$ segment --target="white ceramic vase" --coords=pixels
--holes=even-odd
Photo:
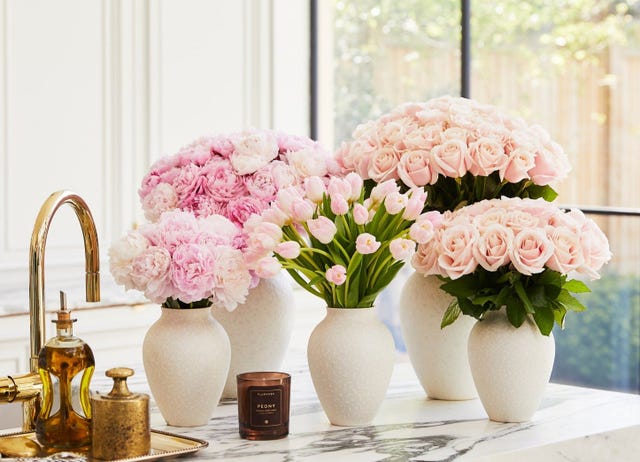
[[[340,426],[357,426],[369,424],[375,416],[386,394],[395,360],[395,350],[392,336],[387,327],[377,318],[374,308],[327,308],[327,315],[314,329],[309,338],[307,353],[309,367],[313,384],[324,411],[332,424]]]
[[[400,324],[403,337],[411,363],[422,386],[428,397],[443,400],[463,400],[476,398],[477,394],[469,365],[467,351],[468,336],[476,320],[467,316],[461,316],[452,324],[441,330],[442,317],[454,297],[440,289],[442,281],[435,276],[424,276],[415,272],[407,280],[402,289],[399,306]]]
[[[162,308],[161,316],[147,331],[143,344],[143,360],[145,372],[152,395],[164,419],[169,425],[187,427],[205,425],[212,416],[221,396],[229,368],[231,351],[228,336],[222,327],[211,315],[210,307],[205,308],[187,309]]]
[[[237,399],[237,388],[236,377],[238,373],[260,371],[278,371],[282,364],[293,330],[295,306],[292,285],[285,272],[273,278],[261,280],[255,288],[251,289],[245,303],[238,306],[234,311],[230,312],[223,307],[212,307],[212,315],[223,326],[229,337],[231,345],[231,362],[222,397],[230,399]]]
[[[518,328],[513,327],[507,319],[505,310],[490,311],[484,319],[475,325],[470,335],[468,349],[470,366],[480,399],[490,419],[501,422],[522,422],[530,420],[538,408],[551,374],[555,353],[555,341],[552,333],[548,336],[542,335],[533,321],[528,319]]]

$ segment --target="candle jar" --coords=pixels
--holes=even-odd
[[[290,387],[291,378],[289,374],[280,372],[248,372],[237,375],[237,388],[239,431],[241,437],[250,440],[266,440],[283,438],[289,434]]]

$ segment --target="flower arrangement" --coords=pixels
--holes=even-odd
[[[566,212],[541,199],[502,198],[482,201],[453,212],[446,212],[437,219],[430,220],[434,225],[431,239],[419,245],[411,263],[418,272],[427,275],[439,275],[446,281],[440,288],[456,297],[445,313],[441,327],[453,323],[461,313],[481,319],[488,310],[500,310],[505,305],[508,319],[513,326],[519,327],[530,314],[543,335],[549,335],[555,322],[563,328],[566,311],[582,311],[585,307],[570,293],[589,292],[588,286],[576,279],[569,279],[568,275],[573,272],[583,273],[594,279],[598,278],[601,267],[610,260],[611,254],[607,238],[594,221],[585,217],[577,208]]]
[[[320,144],[308,138],[291,135],[271,130],[253,129],[233,134],[199,138],[176,154],[158,160],[143,179],[139,194],[145,216],[149,221],[156,222],[164,211],[175,209],[191,211],[197,216],[222,215],[241,227],[251,214],[259,214],[274,200],[278,189],[298,184],[305,177],[312,175],[323,176],[336,170],[335,162],[328,152],[323,149]]]
[[[336,153],[336,159],[343,170],[360,174],[365,179],[370,179],[377,183],[390,179],[400,180],[404,188],[424,187],[428,194],[427,207],[441,211],[450,210],[482,200],[504,196],[554,199],[557,195],[551,186],[568,175],[569,164],[562,149],[541,126],[527,124],[519,118],[511,117],[494,107],[463,98],[444,96],[421,103],[405,103],[379,118],[360,125],[354,131],[352,141],[342,144]]]
[[[372,307],[380,291],[389,284],[398,271],[411,257],[415,250],[416,242],[425,242],[431,235],[433,213],[422,214],[426,195],[420,187],[402,193],[394,180],[385,181],[374,187],[367,199],[362,178],[353,172],[343,178],[331,177],[328,182],[319,177],[308,177],[300,187],[290,187],[279,190],[273,206],[244,224],[248,235],[246,251],[249,265],[260,276],[266,276],[284,267],[298,284],[314,295],[323,298],[330,308],[357,308]]]
[[[245,300],[253,280],[241,250],[244,246],[245,237],[240,229],[229,220],[219,215],[197,218],[192,212],[173,210],[163,213],[158,221],[130,231],[114,243],[109,250],[111,272],[116,282],[128,288],[142,291],[147,298],[168,308],[198,308],[216,305],[223,306],[230,311]]]

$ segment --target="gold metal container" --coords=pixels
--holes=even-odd
[[[92,454],[93,458],[108,460],[120,459],[143,456],[150,452],[149,396],[145,394],[132,394],[127,387],[126,378],[134,374],[134,370],[127,368],[114,368],[106,371],[106,376],[114,379],[113,389],[106,395],[95,393],[91,396],[92,412]]]

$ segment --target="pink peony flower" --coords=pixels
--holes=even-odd
[[[211,249],[194,244],[188,243],[177,246],[172,255],[171,271],[172,281],[177,291],[177,296],[183,303],[189,303],[207,298],[211,295],[211,290],[214,285],[214,276],[216,268],[216,262],[213,253]]]

